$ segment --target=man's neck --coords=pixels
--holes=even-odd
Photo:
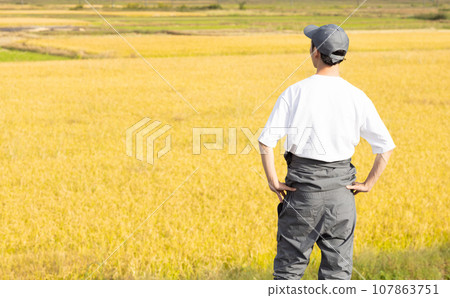
[[[339,77],[339,66],[338,64],[331,66],[327,66],[329,65],[322,64],[317,67],[317,71],[316,74],[320,75],[331,76],[335,76]]]

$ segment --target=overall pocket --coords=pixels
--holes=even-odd
[[[280,218],[285,212],[289,204],[289,202],[288,200],[291,195],[292,192],[288,191],[282,202],[279,203],[277,207],[278,218]]]

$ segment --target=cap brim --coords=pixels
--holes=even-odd
[[[312,38],[312,37],[319,27],[315,25],[309,25],[304,28],[304,33],[307,37]]]

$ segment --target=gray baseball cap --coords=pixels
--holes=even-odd
[[[330,57],[334,63],[343,60],[344,56],[332,54],[334,52],[340,50],[348,51],[349,43],[349,39],[347,35],[344,30],[340,27],[334,24],[322,25],[324,26],[319,27],[315,25],[309,25],[304,28],[304,33],[307,37],[311,38],[318,51],[323,54]]]

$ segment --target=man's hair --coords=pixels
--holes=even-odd
[[[345,58],[343,60],[336,62],[333,63],[331,57],[328,56],[324,54],[320,53],[320,51],[319,51],[321,58],[322,61],[326,64],[330,66],[332,66],[341,63]],[[344,50],[339,50],[332,52],[332,54],[341,56],[345,56],[346,55],[346,51]],[[316,47],[315,46],[312,40],[311,43],[312,48]]]

